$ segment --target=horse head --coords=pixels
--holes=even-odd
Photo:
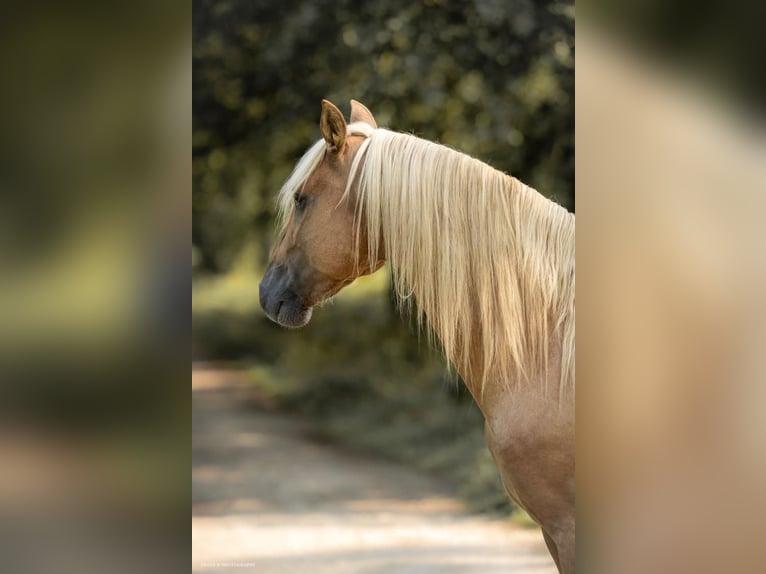
[[[313,306],[332,296],[360,276],[371,273],[382,265],[382,260],[369,261],[364,234],[358,237],[356,233],[356,197],[354,186],[347,186],[353,161],[366,136],[358,130],[350,131],[340,110],[327,100],[323,100],[320,121],[321,139],[301,160],[280,194],[283,224],[260,286],[260,303],[269,318],[283,326],[296,328],[304,326],[311,320]],[[374,129],[378,126],[370,112],[363,104],[351,100],[351,123]]]

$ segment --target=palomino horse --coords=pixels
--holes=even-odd
[[[323,101],[320,125],[322,137],[302,158],[278,195],[281,232],[260,287],[260,302],[268,317],[285,327],[302,327],[310,320],[313,306],[330,297],[361,275],[368,274],[389,262],[398,299],[413,303],[420,322],[426,322],[484,414],[486,439],[509,495],[540,525],[552,556],[561,573],[575,572],[574,399],[574,216],[517,180],[457,151],[402,133],[379,129],[368,108],[352,100],[350,125],[329,101]]]

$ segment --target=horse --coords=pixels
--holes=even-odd
[[[448,363],[461,377],[484,415],[486,440],[508,495],[536,521],[560,574],[575,572],[574,351],[575,308],[574,215],[518,180],[454,149],[413,136],[379,128],[370,110],[353,99],[349,124],[336,106],[323,99],[319,125],[322,136],[298,162],[277,196],[279,234],[259,288],[260,304],[268,317],[284,327],[299,328],[310,322],[313,308],[358,278],[389,264],[397,300],[416,315],[418,323],[434,335]]]

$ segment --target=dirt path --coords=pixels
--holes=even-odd
[[[556,573],[538,531],[511,527],[507,522],[468,515],[460,502],[446,494],[440,484],[398,465],[355,455],[311,439],[308,427],[295,419],[254,409],[252,392],[235,373],[198,366],[193,369],[193,479],[192,556],[194,572],[250,572],[260,574],[414,574]]]

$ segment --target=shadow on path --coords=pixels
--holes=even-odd
[[[253,389],[235,372],[197,364],[193,369],[192,535],[194,572],[224,572],[342,574],[472,574],[500,572],[555,574],[555,569],[538,531],[517,528],[505,522],[467,514],[460,502],[435,481],[392,463],[349,453],[311,439],[309,426],[299,420],[253,408],[258,402]]]

